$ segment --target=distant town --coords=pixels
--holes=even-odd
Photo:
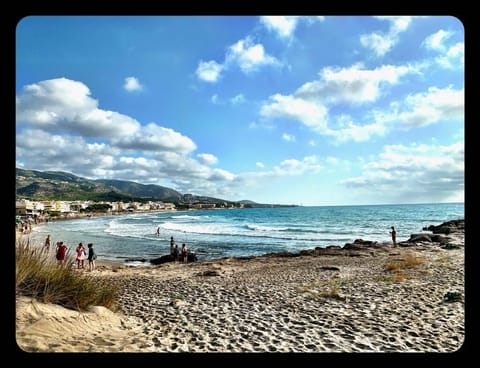
[[[222,203],[199,202],[178,204],[159,201],[151,201],[141,202],[133,201],[129,202],[117,201],[104,201],[80,200],[73,201],[55,200],[36,201],[25,199],[16,200],[16,216],[23,219],[30,218],[39,221],[44,221],[49,218],[54,219],[84,217],[97,213],[108,214],[121,214],[133,212],[172,211],[179,209],[206,209],[229,208],[243,208],[245,204],[241,203],[226,202]]]

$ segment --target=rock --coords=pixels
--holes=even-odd
[[[323,270],[327,270],[340,271],[340,268],[335,266],[322,266],[321,269]]]
[[[218,271],[214,270],[208,270],[201,272],[196,275],[198,276],[220,276],[220,273]]]
[[[437,242],[441,244],[441,245],[449,243],[452,239],[450,237],[437,234],[433,234],[435,235],[431,235],[430,237],[433,242]]]
[[[458,220],[453,220],[445,222],[437,226],[431,225],[428,227],[424,227],[423,230],[426,230],[430,231],[435,234],[439,234],[440,233],[448,235],[448,234],[458,232],[464,232],[464,221],[465,220],[462,219]]]
[[[170,254],[168,254],[157,258],[151,259],[150,262],[151,264],[156,265],[162,264],[170,262],[174,262],[175,260],[174,256]],[[187,253],[187,260],[189,263],[194,262],[198,260],[195,254],[191,252]],[[181,256],[179,256],[178,262],[182,262]]]
[[[275,253],[269,253],[262,256],[266,257],[296,257],[300,256],[300,253],[282,252],[279,252]]]
[[[406,241],[411,243],[424,242],[432,242],[431,236],[430,234],[420,233],[418,234],[411,234],[409,239]]]

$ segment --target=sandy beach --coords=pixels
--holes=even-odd
[[[115,264],[100,265],[94,273],[98,277],[111,278],[121,283],[120,310],[115,313],[101,307],[93,307],[89,312],[77,312],[53,305],[43,304],[26,297],[17,297],[16,335],[18,347],[27,352],[300,352],[454,352],[462,346],[465,332],[464,291],[464,248],[445,249],[433,244],[421,243],[414,247],[378,247],[366,251],[327,255],[265,256],[241,259],[231,258],[185,264],[171,263],[153,267],[134,267]],[[460,295],[459,300],[448,299],[448,295]],[[463,236],[455,242],[463,243]]]

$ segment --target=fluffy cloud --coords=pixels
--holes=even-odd
[[[294,94],[285,96],[280,94],[271,95],[268,102],[262,105],[259,113],[266,118],[283,118],[296,120],[319,134],[334,137],[337,142],[343,142],[351,140],[358,141],[366,141],[373,135],[383,135],[386,130],[381,121],[375,121],[364,124],[355,124],[348,115],[342,115],[336,118],[329,117],[329,109],[331,105],[346,103],[355,107],[362,104],[371,103],[380,98],[383,87],[397,84],[402,76],[416,72],[415,67],[385,65],[374,69],[365,69],[359,63],[347,68],[335,68],[327,67],[321,70],[319,80],[306,83],[296,90]]]
[[[150,151],[173,151],[177,152],[188,153],[196,149],[195,143],[189,138],[177,132],[170,128],[161,127],[154,123],[150,123],[141,127],[135,134],[117,139],[112,140],[113,144],[121,148]]]
[[[197,156],[202,163],[208,165],[214,165],[218,163],[218,158],[212,154],[204,153],[199,153],[201,154],[197,154]]]
[[[119,154],[119,150],[103,143],[89,143],[81,137],[53,134],[37,129],[28,129],[17,134],[16,141],[16,153],[17,159],[25,163],[28,168],[34,168],[38,170],[55,170],[71,172],[89,176],[96,170],[101,169],[110,169],[114,160],[114,156]]]
[[[365,69],[362,64],[355,64],[350,67],[342,68],[324,67],[319,74],[320,76],[319,80],[306,83],[295,92],[295,96],[300,98],[321,100],[326,103],[341,102],[345,102],[356,104],[367,102],[373,102],[378,99],[382,86],[397,84],[402,76],[415,71],[414,67],[386,65],[372,69]]]
[[[136,77],[126,77],[124,81],[124,83],[123,87],[126,91],[131,92],[135,91],[139,91],[143,89],[143,87],[139,81]]]
[[[461,68],[463,69],[464,65],[464,42],[458,42],[452,45],[448,45],[446,44],[448,40],[454,33],[441,29],[440,30],[426,38],[422,44],[427,49],[440,54],[434,59],[441,67],[450,69]]]
[[[294,142],[296,141],[296,137],[293,135],[285,133],[282,134],[282,139],[288,142]]]
[[[430,49],[438,51],[445,51],[445,47],[444,42],[446,40],[452,36],[452,33],[448,31],[442,29],[429,36],[425,39],[423,43],[427,49]]]
[[[414,198],[416,202],[435,202],[463,200],[464,192],[464,145],[462,141],[448,146],[426,145],[393,145],[384,147],[383,152],[364,164],[362,176],[355,177],[345,180],[341,183],[352,190],[356,190],[366,195],[371,192],[371,188],[376,188],[375,195],[385,200],[400,203],[410,203]],[[373,197],[366,200],[375,200]]]
[[[210,168],[219,161],[214,155],[207,153],[199,153],[195,159],[190,156],[196,148],[195,143],[188,137],[170,128],[160,126],[155,123],[142,125],[133,118],[119,113],[100,109],[97,101],[91,97],[89,88],[83,83],[62,78],[39,82],[26,86],[17,97],[17,123],[16,150],[17,166],[42,170],[57,170],[70,172],[89,178],[112,178],[170,186],[182,192],[208,193],[210,195],[220,194],[237,186],[240,179],[234,174],[221,168]]]
[[[327,131],[327,117],[328,109],[323,104],[292,96],[285,96],[278,94],[276,94],[270,97],[269,102],[265,104],[261,107],[260,114],[265,117],[272,118],[287,118],[297,120],[311,129],[320,133]]]
[[[224,68],[224,66],[212,60],[212,61],[205,62],[201,60],[198,65],[196,72],[198,78],[204,81],[211,82],[216,82],[220,77],[221,72]]]
[[[375,17],[380,20],[386,20],[390,22],[390,26],[388,32],[385,33],[381,32],[376,32],[368,34],[364,34],[360,36],[360,43],[366,48],[370,49],[378,56],[383,56],[393,48],[399,39],[399,34],[407,29],[413,18],[409,16],[385,16],[381,17]]]
[[[206,62],[201,60],[198,65],[196,72],[197,77],[201,80],[214,83],[218,81],[222,71],[229,69],[233,66],[238,66],[243,73],[248,74],[257,70],[261,67],[268,65],[282,65],[275,57],[267,54],[262,44],[254,42],[252,38],[248,36],[244,39],[239,40],[234,44],[228,47],[223,64],[213,60]]]
[[[281,37],[290,37],[293,33],[296,27],[298,20],[299,16],[261,16],[260,19],[261,23],[265,25],[266,28],[275,32]]]
[[[262,44],[255,44],[250,36],[246,38],[238,41],[229,47],[226,57],[226,64],[237,64],[244,73],[248,73],[256,70],[263,65],[270,65],[279,64],[278,60],[266,53]]]
[[[276,33],[281,38],[290,38],[293,34],[297,25],[301,20],[308,24],[311,24],[316,21],[322,21],[326,18],[322,16],[262,16],[261,15],[260,21],[267,29]]]
[[[64,78],[60,78],[43,81],[25,86],[21,94],[16,97],[16,110],[17,124],[27,124],[54,132],[63,131],[88,137],[118,137],[134,133],[139,129],[140,123],[131,117],[112,111],[99,109],[97,100],[90,97],[90,89],[82,83]]]
[[[302,160],[292,159],[288,159],[284,160],[278,165],[273,168],[273,174],[276,176],[283,176],[300,175],[306,173],[317,173],[321,171],[324,167],[317,156],[305,156]]]
[[[400,122],[405,127],[415,127],[424,126],[450,119],[458,119],[463,120],[464,116],[464,89],[456,90],[451,87],[441,89],[436,87],[430,87],[426,92],[408,95],[404,101],[392,103],[387,113],[377,113],[377,120],[384,122]]]
[[[436,58],[437,63],[441,66],[445,68],[452,69],[464,69],[464,42],[459,42],[450,47],[444,55],[441,55]]]

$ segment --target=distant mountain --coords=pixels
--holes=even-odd
[[[151,184],[145,185],[130,181],[106,179],[91,180],[80,177],[70,173],[62,172],[27,170],[16,168],[16,192],[17,198],[26,198],[34,200],[83,200],[106,201],[147,201],[145,200],[172,202],[176,204],[178,208],[188,208],[195,203],[227,205],[237,207],[241,205],[248,207],[283,207],[283,205],[260,204],[249,200],[231,201],[212,197],[189,194],[183,194],[170,188]]]
[[[65,200],[128,201],[132,201],[132,195],[119,190],[114,187],[106,185],[65,172],[44,172],[33,170],[25,170],[16,168],[16,193],[18,198],[28,198],[40,200],[54,199]]]
[[[118,180],[103,179],[99,179],[94,181],[96,182],[114,188],[122,192],[127,193],[133,197],[159,200],[166,201],[178,201],[182,198],[182,194],[179,192],[169,188],[157,185],[150,184],[148,185],[140,184],[135,182]]]
[[[226,204],[236,204],[237,202],[228,201],[221,199],[211,197],[199,196],[188,194],[183,195],[179,192],[169,188],[157,185],[145,185],[130,181],[104,179],[92,180],[87,179],[65,172],[44,172],[33,170],[27,170],[16,168],[16,190],[17,198],[27,198],[35,200],[46,200],[50,199],[63,200],[83,200],[106,201],[144,201],[148,200],[172,202],[177,204],[180,208],[183,206],[187,208],[192,204],[199,202],[205,203]]]

